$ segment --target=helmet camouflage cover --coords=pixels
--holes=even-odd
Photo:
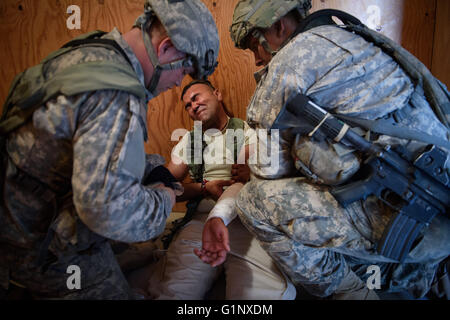
[[[146,24],[155,16],[160,20],[172,42],[178,50],[187,54],[190,59],[195,70],[191,76],[196,79],[200,78],[204,78],[213,73],[217,63],[219,48],[219,38],[217,28],[214,20],[210,12],[204,4],[199,0],[146,0],[145,7],[145,13],[137,19],[135,26],[141,26]]]
[[[289,12],[296,8],[297,8],[301,16],[305,17],[311,7],[311,0],[241,0],[236,6],[234,12],[232,24],[230,28],[231,37],[236,47],[243,49],[247,49],[247,38],[254,29],[259,28],[263,29],[268,28]]]

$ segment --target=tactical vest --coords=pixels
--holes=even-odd
[[[6,150],[6,141],[7,135],[26,123],[32,116],[33,112],[48,101],[60,95],[71,96],[92,91],[103,90],[116,90],[125,91],[142,99],[146,99],[146,89],[140,82],[130,60],[118,43],[113,40],[100,38],[107,33],[100,31],[95,31],[80,36],[69,42],[60,49],[50,54],[39,64],[28,69],[16,76],[12,83],[5,103],[0,121],[0,192],[3,196],[5,176],[8,157]],[[94,46],[116,51],[126,60],[126,64],[108,61],[95,61],[85,62],[70,66],[58,72],[50,78],[45,77],[46,66],[54,59],[81,47],[94,47]],[[23,186],[41,198],[46,194],[54,195],[45,184],[23,173],[20,180]],[[41,246],[37,265],[41,266],[46,259],[48,246],[52,238],[53,232],[50,228]],[[64,198],[64,194],[57,194],[56,199],[49,195],[48,200],[54,209],[53,221],[57,214],[57,203]],[[7,214],[1,211],[6,209],[2,197],[0,197],[0,214]]]
[[[300,25],[294,33],[291,39],[300,33],[321,25],[337,25],[331,17],[336,17],[344,23],[343,28],[348,31],[357,34],[376,46],[398,63],[410,78],[416,87],[422,88],[425,96],[431,107],[440,121],[448,128],[450,128],[450,94],[444,84],[434,77],[424,64],[420,62],[417,58],[392,40],[382,34],[370,29],[355,17],[342,11],[331,9],[325,9],[313,13],[301,21]],[[344,121],[352,121],[357,125],[367,130],[400,138],[417,140],[438,145],[448,147],[447,143],[441,139],[426,136],[424,141],[424,133],[414,132],[407,129],[409,128],[397,128],[388,125],[382,121],[372,121],[359,119],[351,117],[346,117]],[[414,106],[414,100],[410,101]]]
[[[332,17],[338,17],[344,24],[343,29],[356,34],[378,47],[392,58],[407,74],[419,92],[423,92],[436,116],[446,128],[450,128],[450,94],[446,87],[414,56],[395,42],[381,34],[368,28],[356,18],[342,11],[329,9],[315,12],[302,21],[293,36],[305,31],[321,25],[337,25],[333,22]],[[418,232],[434,218],[430,215],[427,221],[424,216],[417,213],[418,217],[410,217],[400,212],[392,217],[389,224],[384,231],[382,238],[377,245],[377,250],[380,254],[402,263],[417,236]],[[383,119],[369,120],[339,115],[334,115],[345,123],[357,126],[366,130],[382,134],[410,140],[414,140],[442,147],[446,149],[443,153],[442,163],[444,163],[450,149],[450,143],[445,139],[428,135],[405,127],[395,125]],[[419,103],[411,99],[409,103],[414,107]],[[406,230],[406,226],[413,226],[416,229]],[[448,183],[442,188],[448,187]],[[404,223],[408,219],[408,224]]]
[[[39,64],[28,69],[16,76],[12,83],[9,93],[3,108],[3,112],[0,124],[0,135],[6,135],[26,122],[32,115],[34,111],[47,101],[61,94],[66,96],[70,96],[92,91],[108,89],[126,91],[142,99],[146,98],[146,90],[140,82],[127,56],[121,47],[113,40],[99,38],[106,33],[98,30],[80,36],[71,41],[58,50],[52,53]],[[101,46],[115,51],[126,59],[127,65],[109,61],[93,61],[81,63],[63,69],[50,78],[45,78],[44,71],[48,62],[82,46]]]

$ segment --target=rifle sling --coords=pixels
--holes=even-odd
[[[339,114],[334,114],[334,116],[348,123],[356,124],[358,126],[365,129],[365,130],[374,132],[380,134],[392,136],[403,139],[420,141],[429,144],[431,144],[450,150],[450,142],[444,140],[444,139],[411,129],[404,126],[397,125],[383,119],[373,120],[369,120],[358,118],[346,116]]]

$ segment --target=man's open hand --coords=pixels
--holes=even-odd
[[[211,265],[213,268],[223,263],[226,259],[227,252],[230,251],[228,230],[221,218],[212,218],[206,222],[203,230],[202,239],[202,250],[194,249],[194,253],[204,262]]]

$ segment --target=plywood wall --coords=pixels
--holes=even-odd
[[[2,105],[6,97],[10,83],[16,74],[37,63],[48,54],[75,36],[96,29],[108,31],[115,26],[122,32],[129,30],[137,17],[142,11],[144,0],[0,0],[0,73],[2,81],[0,83],[0,104]],[[313,11],[325,8],[334,8],[346,11],[358,17],[365,23],[376,23],[379,30],[399,43],[414,54],[449,86],[450,64],[446,54],[450,48],[450,0],[313,0]],[[250,99],[255,86],[252,74],[256,71],[252,54],[234,48],[229,35],[229,29],[235,4],[239,0],[203,0],[212,13],[217,23],[221,42],[218,68],[211,80],[222,91],[226,104],[238,117],[245,118],[245,109]],[[146,146],[147,153],[160,153],[169,160],[170,151],[176,142],[171,140],[171,133],[178,128],[191,128],[192,123],[181,104],[179,99],[181,88],[176,88],[161,95],[149,103],[148,121],[149,141]],[[69,30],[66,26],[66,21],[69,16],[66,9],[71,5],[78,5],[81,10],[81,30]],[[376,13],[374,9],[379,11],[379,21],[376,21]],[[185,79],[183,85],[189,80]]]
[[[435,76],[446,84],[449,89],[450,87],[450,59],[449,55],[450,47],[450,0],[437,0],[436,11],[436,20],[433,47],[433,51],[431,71]]]

